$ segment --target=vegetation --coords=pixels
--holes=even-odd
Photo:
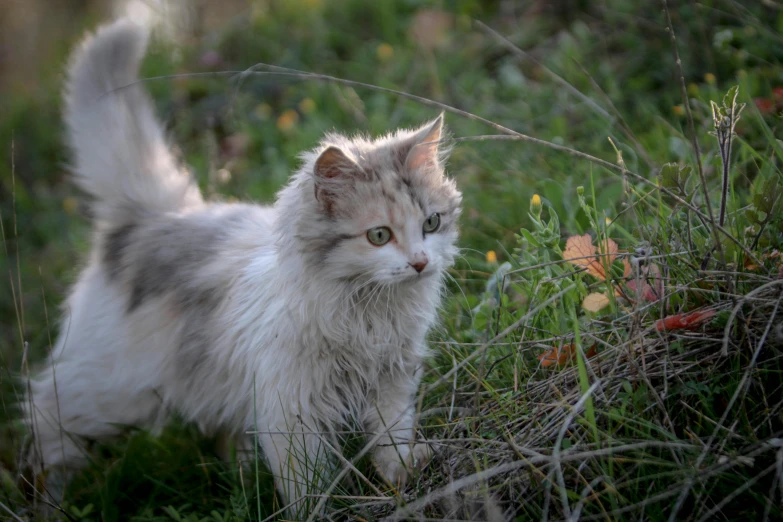
[[[404,491],[383,484],[365,458],[356,459],[358,468],[337,485],[326,508],[332,519],[392,519],[770,520],[783,518],[783,308],[783,142],[779,141],[783,106],[783,9],[774,1],[755,4],[726,0],[640,4],[629,0],[539,2],[300,0],[283,2],[255,0],[244,17],[181,48],[159,44],[143,66],[148,86],[204,190],[215,196],[269,202],[297,163],[296,155],[332,128],[378,134],[400,125],[416,125],[444,109],[456,145],[449,166],[465,195],[461,243],[464,254],[450,273],[449,294],[431,344],[435,353],[421,390],[420,423],[437,456]],[[15,520],[39,520],[30,485],[20,474],[17,455],[25,440],[16,409],[30,369],[44,358],[57,331],[57,309],[88,248],[89,226],[86,205],[68,182],[59,120],[60,56],[34,88],[6,93],[0,126],[3,245],[0,266],[6,282],[0,294],[0,516]],[[280,514],[270,474],[221,462],[193,426],[176,422],[157,439],[139,430],[95,452],[91,466],[75,478],[57,515],[70,520],[270,521]],[[362,438],[348,439],[345,457],[361,456]]]

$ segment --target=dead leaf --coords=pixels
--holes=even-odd
[[[569,237],[566,243],[566,247],[563,253],[563,259],[574,265],[585,268],[588,273],[601,280],[606,280],[606,271],[604,267],[612,264],[617,256],[618,248],[616,243],[610,239],[603,241],[600,245],[600,257],[596,257],[596,248],[592,243],[592,239],[588,233],[581,236],[573,236]]]
[[[686,329],[693,329],[700,326],[716,315],[716,311],[711,309],[682,314],[679,314],[666,317],[655,322],[655,327],[657,331],[666,331]]]
[[[541,367],[549,367],[554,365],[563,366],[571,360],[575,359],[577,352],[574,344],[569,344],[561,348],[556,346],[539,355],[538,358],[541,362]],[[586,350],[584,355],[588,358],[593,358],[597,353],[596,346],[595,344]]]
[[[539,355],[538,358],[541,362],[541,367],[547,367],[555,365],[564,365],[569,360],[571,353],[572,345],[568,345],[561,348],[557,347],[556,346]]]
[[[660,269],[657,264],[648,264],[641,267],[641,273],[638,278],[634,277],[633,271],[630,264],[627,259],[623,259],[624,267],[624,277],[628,279],[626,286],[629,291],[629,298],[637,300],[645,300],[649,302],[657,302],[663,295],[664,289],[663,280]]]
[[[602,264],[610,265],[616,260],[618,251],[618,246],[612,239],[608,238],[599,245],[599,252],[602,256],[599,261],[605,260]]]
[[[633,272],[630,262],[629,262],[627,257],[624,257],[622,261],[623,262],[624,270],[624,277],[627,278],[631,277],[631,276]]]
[[[567,239],[565,250],[563,252],[563,259],[578,266],[588,267],[591,262],[596,250],[592,243],[592,239],[588,233],[581,236],[572,236]]]
[[[609,305],[610,300],[605,294],[599,293],[591,293],[584,299],[582,304],[582,308],[589,312],[597,312]]]

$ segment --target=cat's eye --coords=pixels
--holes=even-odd
[[[424,223],[423,228],[424,233],[430,233],[434,232],[439,228],[440,222],[440,215],[437,213],[433,213],[426,219]]]
[[[368,241],[374,245],[379,246],[384,245],[389,242],[392,236],[391,230],[387,227],[377,227],[367,231],[367,237]]]

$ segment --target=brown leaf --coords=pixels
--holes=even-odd
[[[597,312],[606,307],[610,303],[609,298],[605,294],[599,293],[590,293],[583,301],[582,306],[586,311],[593,312]]]
[[[541,362],[541,367],[547,367],[557,365],[561,366],[566,364],[571,357],[573,352],[573,345],[570,344],[561,348],[555,346],[538,356],[538,358]]]
[[[555,346],[538,356],[542,367],[549,367],[554,365],[563,366],[567,364],[570,360],[574,360],[577,354],[576,348],[574,344],[570,344],[560,348]],[[585,351],[586,358],[593,358],[597,353],[595,344]]]
[[[627,280],[626,285],[628,292],[627,298],[635,301],[644,300],[651,302],[657,301],[663,296],[664,290],[663,280],[660,269],[657,264],[648,264],[641,267],[640,274],[636,277],[629,261],[623,258],[624,270],[624,276]]]
[[[573,236],[569,237],[566,243],[566,247],[563,253],[563,259],[572,264],[585,268],[588,273],[601,280],[606,280],[606,271],[604,267],[611,265],[617,256],[618,248],[616,243],[612,240],[608,239],[601,243],[599,252],[602,256],[596,257],[596,247],[592,244],[592,240],[589,234],[585,234],[582,236]]]
[[[685,329],[694,329],[701,325],[716,315],[716,310],[707,309],[709,310],[698,311],[685,314],[679,314],[666,317],[655,322],[655,327],[657,331],[667,331]]]
[[[618,251],[618,246],[612,239],[608,238],[599,245],[599,253],[603,255],[599,259],[604,265],[610,265],[616,260]]]
[[[627,257],[624,257],[622,261],[623,262],[624,270],[624,278],[630,278],[633,272],[630,262],[629,262]]]

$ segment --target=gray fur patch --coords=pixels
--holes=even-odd
[[[129,223],[118,227],[107,234],[103,246],[103,262],[106,268],[110,280],[115,280],[119,278],[122,271],[122,267],[124,254],[132,239],[131,237],[137,225],[133,223]]]
[[[316,237],[309,237],[297,236],[298,239],[301,240],[303,245],[306,245],[307,250],[301,252],[309,256],[313,262],[319,263],[324,261],[331,251],[337,248],[344,241],[354,238],[355,236],[349,234],[335,233],[331,233]]]
[[[198,272],[217,260],[223,243],[231,237],[231,230],[245,214],[246,207],[241,206],[223,215],[205,215],[158,217],[147,222],[141,221],[121,226],[107,234],[104,244],[103,261],[110,280],[124,283],[129,291],[128,313],[134,312],[150,298],[170,295],[175,305],[182,311],[189,309],[211,309],[222,299],[221,288],[217,288],[214,281],[205,280]]]
[[[401,177],[402,181],[408,194],[412,201],[418,205],[422,212],[426,212],[426,208],[424,203],[418,193],[416,189],[411,182],[411,181],[404,177]]]
[[[188,222],[178,223],[168,223],[163,227],[145,231],[137,247],[140,253],[130,281],[131,293],[128,312],[132,312],[147,299],[169,292],[173,293],[178,304],[184,308],[207,306],[213,297],[210,288],[199,288],[196,273],[199,267],[212,261],[217,254],[222,235],[227,235],[227,231],[215,226],[193,226]]]
[[[212,327],[210,316],[212,309],[204,309],[197,311],[188,315],[177,352],[178,363],[178,371],[189,380],[192,379],[196,382],[203,382],[211,372],[208,366],[209,360],[209,348],[214,342],[213,337],[215,331]]]
[[[127,314],[135,313],[152,298],[167,297],[165,303],[179,319],[175,324],[182,330],[176,354],[178,372],[197,387],[211,372],[209,348],[215,341],[214,313],[225,299],[232,268],[223,264],[231,261],[221,259],[221,252],[230,251],[226,244],[233,236],[233,231],[251,226],[240,221],[253,218],[248,206],[234,204],[229,208],[217,205],[205,211],[184,216],[159,216],[120,227],[106,234],[103,261],[111,281],[122,285],[128,291]]]

